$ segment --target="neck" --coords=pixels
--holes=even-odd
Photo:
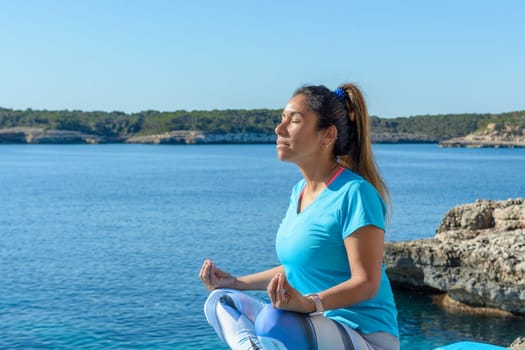
[[[313,163],[313,166],[308,168],[300,167],[302,173],[306,181],[306,184],[299,197],[299,201],[297,211],[298,213],[305,209],[322,191],[328,187],[329,183],[342,167],[333,159],[329,162],[322,163],[322,162]]]
[[[306,181],[309,192],[316,192],[323,189],[327,187],[327,182],[332,178],[341,167],[335,160],[331,159],[331,160],[321,164],[315,164],[309,168],[301,168],[301,171]]]

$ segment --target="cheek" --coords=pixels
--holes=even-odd
[[[301,130],[297,130],[297,133],[294,134],[296,139],[297,140],[304,144],[307,144],[313,146],[320,145],[322,140],[321,139],[320,135],[317,131],[309,129],[303,129]]]
[[[317,139],[317,132],[311,128],[303,124],[300,124],[296,125],[291,125],[289,129],[289,134],[297,138],[306,139],[313,141],[313,140]]]

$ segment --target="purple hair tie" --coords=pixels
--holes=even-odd
[[[341,88],[338,88],[333,91],[337,97],[338,97],[341,102],[344,102],[346,97],[346,95],[345,91]]]

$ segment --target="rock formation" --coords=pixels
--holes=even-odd
[[[525,337],[519,337],[510,345],[510,349],[515,350],[525,350]]]
[[[485,129],[477,131],[466,136],[439,142],[439,145],[443,147],[468,147],[472,148],[495,147],[503,147],[518,148],[525,147],[525,128],[521,126],[501,123],[489,123]]]
[[[50,130],[42,128],[16,127],[17,128],[0,129],[0,144],[65,144],[82,143],[87,144],[110,143],[128,143],[151,144],[257,144],[275,143],[276,138],[275,134],[241,133],[234,133],[214,134],[191,130],[187,131],[185,130],[173,131],[161,134],[138,136],[133,136],[126,138],[120,138],[116,137],[110,138],[68,130]]]
[[[83,133],[75,131],[63,130],[50,130],[42,128],[16,127],[17,128],[0,129],[0,144],[26,144],[57,143],[61,144],[68,143],[119,143],[142,144],[271,144],[276,142],[276,135],[273,133],[268,134],[260,133],[207,133],[197,130],[176,130],[160,134],[146,135],[133,135],[125,137],[114,137],[110,139],[103,136]],[[398,133],[379,133],[371,135],[373,143],[437,143],[439,139],[420,134]]]
[[[394,286],[421,289],[446,294],[453,300],[470,306],[503,310],[513,314],[525,316],[525,198],[502,201],[479,200],[473,204],[461,205],[450,210],[444,217],[434,238],[402,242],[388,242],[385,246],[385,263],[388,274]]]
[[[276,139],[275,134],[242,133],[236,133],[214,134],[206,133],[199,131],[184,131],[173,131],[162,134],[143,136],[133,136],[124,141],[127,143],[165,144],[234,144],[257,143],[274,143]]]
[[[4,143],[19,144],[75,144],[82,143],[93,144],[100,143],[102,140],[98,135],[91,135],[75,131],[61,130],[48,130],[41,128],[16,127],[14,128],[4,129],[0,130],[0,144]]]
[[[371,137],[373,143],[439,143],[439,138],[426,135],[422,134],[406,133],[401,132],[395,133],[379,132],[381,133],[372,133]]]

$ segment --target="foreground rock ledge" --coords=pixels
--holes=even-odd
[[[514,315],[525,316],[525,199],[520,198],[503,201],[477,200],[474,204],[460,205],[450,210],[444,217],[434,238],[402,242],[388,242],[385,246],[385,265],[392,284],[396,287],[426,290],[438,293],[447,293],[452,300],[471,306],[482,308],[494,308],[505,311]]]

